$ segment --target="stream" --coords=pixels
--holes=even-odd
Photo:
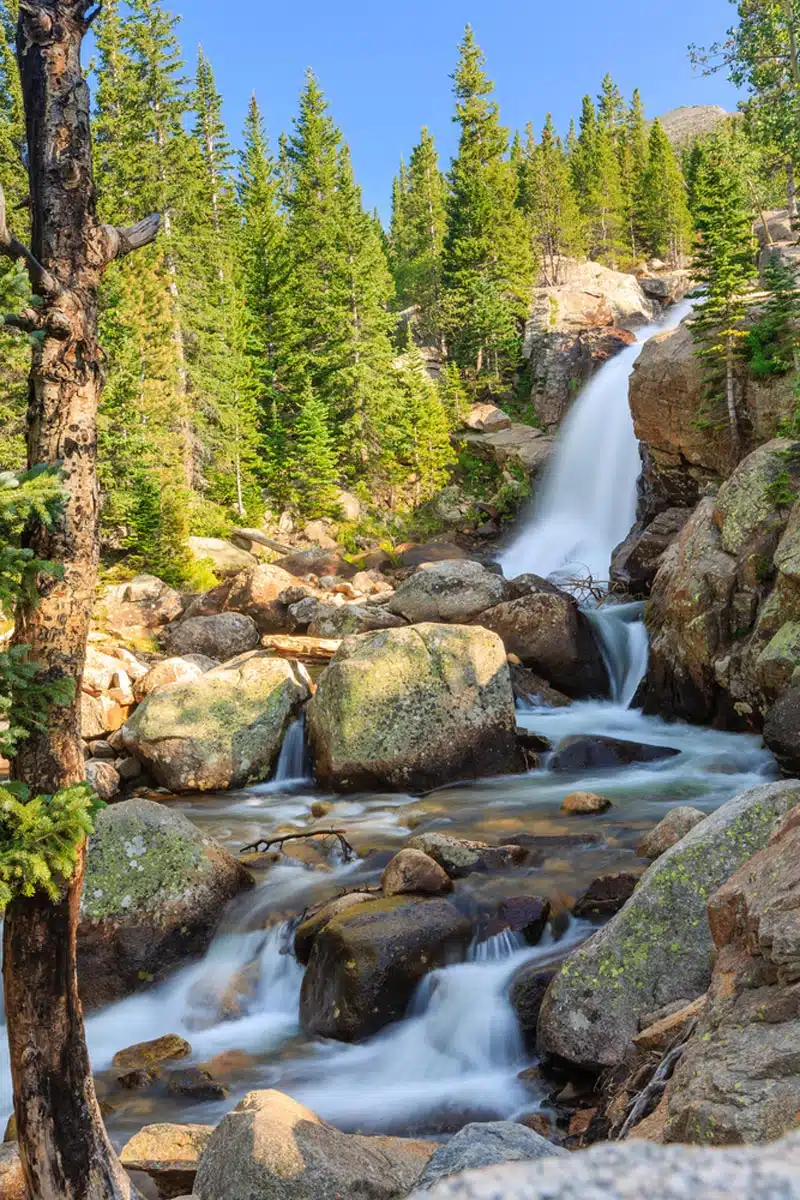
[[[101,1097],[108,1096],[107,1125],[116,1144],[152,1121],[215,1123],[250,1089],[274,1087],[289,1093],[343,1129],[424,1134],[453,1131],[469,1120],[498,1119],[531,1112],[545,1104],[544,1094],[518,1076],[530,1063],[508,999],[509,983],[522,964],[555,964],[592,932],[593,924],[569,917],[569,904],[601,873],[641,868],[634,847],[674,804],[690,804],[710,812],[732,796],[778,774],[759,738],[664,722],[629,707],[647,667],[647,640],[639,605],[609,605],[593,612],[613,681],[613,700],[555,709],[532,707],[519,712],[519,723],[556,743],[570,734],[596,734],[673,747],[680,753],[661,762],[573,776],[549,772],[546,761],[529,774],[447,786],[419,798],[403,795],[323,796],[309,779],[302,721],[291,727],[274,781],[238,792],[187,798],[175,803],[192,821],[234,851],[279,829],[345,828],[359,858],[346,864],[333,852],[326,871],[312,871],[300,864],[279,864],[231,908],[207,956],[159,986],[88,1018],[87,1037]],[[377,883],[385,864],[413,833],[435,830],[496,843],[522,833],[552,839],[538,861],[506,875],[473,875],[456,883],[455,903],[475,913],[505,897],[539,895],[550,898],[554,914],[550,930],[535,949],[508,932],[474,941],[465,962],[434,972],[421,983],[407,1018],[357,1046],[307,1037],[297,1019],[302,969],[289,951],[292,917],[349,886]],[[612,551],[634,525],[639,456],[627,401],[627,381],[643,340],[686,316],[688,304],[669,309],[665,323],[641,330],[641,341],[604,366],[580,396],[566,422],[536,509],[502,559],[507,577],[528,571],[561,578],[582,574],[606,580]],[[183,1035],[192,1045],[191,1063],[207,1065],[231,1093],[224,1101],[194,1103],[166,1092],[123,1093],[113,1090],[112,1056],[123,1047],[169,1033]],[[559,812],[564,795],[576,789],[600,792],[614,802],[608,811],[578,820]],[[11,1109],[5,1038],[0,1041],[0,1116]],[[323,798],[333,806],[323,818],[314,818],[310,806]]]

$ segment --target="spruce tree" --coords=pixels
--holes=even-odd
[[[581,211],[587,223],[589,256],[608,265],[616,265],[625,252],[625,203],[618,152],[619,144],[619,127],[611,122],[612,103],[609,99],[600,120],[589,95],[583,99],[579,137],[570,161],[573,183]]]
[[[512,334],[516,323],[525,317],[534,270],[526,220],[516,203],[517,180],[508,156],[508,131],[500,125],[498,107],[492,96],[493,87],[484,70],[484,57],[469,26],[460,47],[460,59],[455,73],[456,121],[460,127],[459,150],[450,170],[442,274],[448,344],[457,362],[479,374],[484,370],[501,373],[517,357]]]
[[[392,248],[392,266],[399,307],[407,308],[414,304],[420,309],[416,324],[422,342],[443,347],[442,314],[442,256],[445,228],[445,182],[440,170],[438,156],[432,135],[424,127],[419,143],[412,152],[407,171],[401,164],[401,174],[396,182],[390,243]]]
[[[338,471],[338,458],[327,405],[314,391],[311,382],[307,381],[304,387],[297,417],[291,437],[287,461],[287,473],[290,502],[297,513],[306,519],[337,515]]]
[[[625,235],[631,262],[635,262],[641,257],[644,241],[642,208],[644,179],[648,161],[648,136],[644,108],[639,89],[635,89],[627,114],[625,130],[622,136],[621,165],[621,182],[623,197]]]
[[[692,327],[698,354],[704,363],[706,400],[711,413],[717,401],[724,403],[732,446],[737,453],[741,444],[740,420],[737,399],[737,363],[743,354],[746,334],[742,327],[747,294],[753,274],[752,212],[737,172],[726,155],[724,144],[715,140],[706,146],[696,166],[694,214],[699,236],[692,272],[702,287],[702,297],[695,309]]]
[[[397,421],[393,428],[392,463],[406,464],[406,474],[410,479],[410,498],[415,506],[432,499],[447,483],[455,458],[450,438],[451,423],[438,390],[428,374],[422,355],[417,345],[413,344],[396,369],[400,404]]]
[[[675,266],[688,250],[691,242],[692,222],[688,207],[686,186],[680,167],[661,123],[657,119],[652,125],[649,137],[648,160],[641,187],[641,219],[644,248],[649,256],[666,260]]]
[[[574,196],[569,168],[561,143],[555,132],[552,117],[548,114],[538,146],[529,125],[520,170],[519,203],[530,219],[533,236],[536,242],[536,256],[541,265],[544,284],[551,285],[561,282],[561,258],[581,258],[586,250],[584,222]]]
[[[748,334],[747,349],[751,373],[758,378],[800,370],[800,288],[794,264],[783,260],[777,249],[770,254],[762,273],[764,284],[769,294],[758,321]]]

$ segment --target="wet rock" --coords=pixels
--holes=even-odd
[[[579,918],[598,916],[612,916],[621,910],[634,893],[635,889],[639,882],[640,876],[632,873],[622,872],[600,876],[592,882],[586,892],[579,898],[574,907],[573,914]]]
[[[121,784],[120,775],[113,764],[107,761],[91,759],[86,764],[86,778],[91,787],[102,800],[109,801],[118,794]]]
[[[407,894],[440,895],[452,891],[453,884],[445,870],[430,856],[419,850],[407,848],[399,852],[390,862],[384,871],[381,881],[381,888],[386,897]]]
[[[501,1163],[531,1161],[546,1157],[562,1155],[568,1153],[525,1126],[509,1121],[476,1123],[465,1126],[445,1145],[436,1150],[417,1183],[417,1189],[424,1193],[442,1180],[464,1172]]]
[[[661,761],[677,756],[680,752],[672,747],[642,744],[614,738],[591,735],[577,735],[566,738],[558,745],[549,765],[551,770],[559,772],[576,772],[601,769],[611,769],[636,763],[647,763]]]
[[[602,813],[612,807],[611,801],[597,794],[583,791],[576,791],[567,795],[562,802],[561,811],[568,814],[583,815]]]
[[[145,700],[125,725],[123,736],[125,747],[148,765],[158,783],[174,792],[222,790],[266,779],[276,763],[287,728],[310,693],[306,670],[288,661],[276,659],[256,651],[234,659],[192,681],[156,691]]]
[[[502,643],[495,635],[477,628],[426,624],[410,628],[385,630],[345,640],[322,677],[306,713],[317,777],[323,786],[341,791],[375,789],[420,792],[447,782],[515,771],[523,766],[515,735],[516,719],[510,679]]]
[[[665,552],[678,536],[692,514],[692,509],[673,507],[657,514],[644,528],[637,527],[613,554],[611,576],[613,581],[622,584],[631,596],[642,598],[648,595]]]
[[[530,705],[557,708],[569,706],[572,702],[570,698],[553,687],[533,671],[515,662],[510,662],[510,671],[515,700]]]
[[[155,1183],[159,1196],[167,1200],[185,1195],[193,1188],[200,1159],[210,1140],[214,1126],[191,1124],[155,1124],[143,1128],[122,1149],[120,1157],[123,1166],[129,1171],[136,1171],[149,1175]]]
[[[479,614],[501,602],[506,596],[506,584],[502,578],[475,562],[443,562],[425,566],[400,585],[388,605],[389,611],[414,624],[429,622],[444,622],[454,624],[467,624]]]
[[[294,941],[294,952],[297,959],[304,967],[308,964],[315,939],[328,923],[351,908],[371,902],[376,898],[374,893],[366,892],[351,892],[313,907],[305,913],[295,932]]]
[[[118,1076],[118,1083],[125,1091],[147,1091],[156,1083],[159,1073],[158,1069],[150,1070],[139,1068],[130,1071],[126,1071]]]
[[[160,1067],[163,1063],[185,1058],[191,1054],[191,1045],[179,1035],[169,1034],[157,1039],[137,1044],[116,1053],[113,1058],[113,1066],[119,1070],[126,1072],[143,1070],[148,1071]]]
[[[269,564],[260,564],[253,569],[249,569],[236,576],[231,583],[224,606],[226,611],[242,614],[253,620],[259,634],[286,632],[286,608],[280,599],[282,593],[299,583],[297,579],[282,568]]]
[[[409,848],[421,851],[431,857],[444,869],[451,879],[463,878],[474,872],[484,873],[507,870],[524,862],[528,852],[521,846],[512,845],[493,847],[485,843],[456,838],[436,831],[416,835],[408,842]]]
[[[657,826],[644,837],[637,847],[636,852],[640,858],[655,860],[678,842],[705,818],[706,814],[697,809],[686,806],[679,806],[670,810]]]
[[[0,1147],[0,1196],[5,1200],[28,1200],[28,1192],[23,1173],[17,1142],[5,1142]]]
[[[234,575],[257,565],[257,560],[253,555],[223,539],[199,537],[189,537],[187,543],[190,553],[196,562],[209,561],[214,571],[219,576]]]
[[[168,1079],[168,1093],[193,1102],[204,1102],[224,1100],[229,1092],[223,1085],[213,1078],[208,1071],[198,1067],[190,1067],[183,1070],[170,1073]]]
[[[548,681],[554,688],[574,698],[603,697],[609,694],[608,673],[591,625],[572,597],[549,586],[547,590],[537,591],[482,612],[476,623],[500,635],[507,652],[518,656],[523,664]]]
[[[471,924],[447,900],[397,897],[350,908],[327,923],[316,936],[302,987],[300,1006],[301,1021],[306,1032],[345,1041],[357,1041],[372,1035],[386,1025],[405,1016],[409,1002],[420,979],[429,972],[461,957],[472,934]]]
[[[768,841],[774,821],[800,801],[800,783],[786,783],[762,785],[733,798],[705,819],[650,867],[630,901],[609,923],[572,954],[545,997],[539,1024],[539,1046],[543,1055],[592,1071],[619,1064],[627,1055],[641,1015],[677,999],[702,993],[710,983],[712,944],[705,913],[707,897]]]
[[[792,686],[769,710],[764,726],[764,739],[767,746],[775,756],[784,774],[794,776],[800,774],[800,687]]]
[[[504,899],[498,906],[486,929],[486,936],[490,937],[505,931],[522,934],[529,945],[537,945],[546,929],[550,916],[551,907],[547,898],[536,896],[521,896]]]
[[[202,1158],[193,1190],[198,1200],[254,1200],[255,1196],[280,1200],[357,1200],[400,1200],[407,1195],[436,1147],[431,1143],[388,1137],[368,1137],[341,1133],[294,1100],[276,1091],[250,1092],[233,1111],[226,1116],[214,1132]]]
[[[531,963],[521,969],[514,977],[509,994],[509,1000],[515,1014],[527,1049],[532,1053],[536,1052],[537,1029],[539,1016],[546,991],[558,972],[554,969],[542,969],[537,963]]]
[[[645,1141],[633,1140],[599,1145],[563,1158],[550,1157],[541,1162],[505,1164],[463,1174],[436,1185],[430,1192],[413,1192],[409,1200],[587,1200],[591,1197],[606,1200],[710,1200],[719,1197],[744,1197],[751,1200],[800,1200],[800,1135],[796,1134],[765,1147],[710,1149],[654,1145]]]
[[[87,1009],[109,1004],[146,986],[208,948],[228,901],[253,884],[250,875],[228,852],[197,829],[182,814],[151,801],[136,798],[116,804],[98,814],[94,836],[90,839],[78,934],[78,970],[81,995]]]
[[[669,1087],[666,1140],[720,1145],[769,1141],[796,1129],[800,1104],[800,952],[800,879],[796,868],[800,857],[800,807],[793,809],[765,848],[753,857],[710,898],[707,913],[717,955],[707,1001],[695,1033],[685,1051]]]

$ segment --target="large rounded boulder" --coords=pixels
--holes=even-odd
[[[521,770],[512,687],[503,644],[495,634],[480,628],[426,624],[407,628],[384,630],[345,640],[323,676],[308,709],[309,729],[319,782],[341,791],[368,789],[424,791],[443,783]]]
[[[457,624],[470,622],[480,613],[502,602],[508,595],[508,586],[503,578],[478,563],[470,561],[447,561],[426,565],[399,586],[388,606],[389,611],[404,618],[411,623],[442,622]]]
[[[259,644],[260,638],[257,625],[251,617],[237,612],[222,612],[215,614],[189,617],[167,628],[161,636],[162,644],[169,654],[174,657],[199,654],[224,662],[256,648]]]
[[[158,979],[207,949],[228,902],[253,883],[247,871],[223,847],[204,835],[183,815],[154,802],[136,798],[105,808],[97,818],[95,831],[89,842],[78,935],[78,975],[83,1004],[91,1008],[114,1002]]]
[[[195,680],[166,687],[148,696],[123,728],[124,746],[147,764],[159,783],[175,792],[223,790],[266,779],[277,760],[285,733],[310,691],[306,670],[288,661],[272,658],[261,651],[241,656],[210,671]]]

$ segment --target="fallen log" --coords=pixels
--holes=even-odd
[[[295,552],[293,548],[278,542],[270,538],[259,530],[255,529],[241,528],[233,528],[231,532],[232,539],[238,539],[263,546],[275,552],[284,556],[289,556]]]
[[[328,662],[334,657],[341,644],[341,639],[326,639],[309,636],[279,635],[266,635],[262,637],[261,644],[264,649],[272,651],[277,657],[293,659],[310,663]]]

